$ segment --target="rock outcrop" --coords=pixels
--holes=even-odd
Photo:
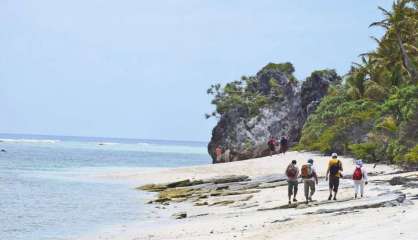
[[[340,83],[341,79],[334,70],[324,70],[322,71],[316,71],[311,74],[302,84],[300,98],[301,96],[301,109],[304,120],[306,120],[307,116],[313,112],[314,112],[316,108],[319,104],[321,100],[327,93],[329,86],[333,84]]]
[[[266,143],[270,136],[280,137],[284,135],[288,136],[290,144],[297,142],[301,134],[301,130],[306,119],[311,112],[313,112],[323,96],[327,93],[328,87],[332,84],[340,82],[341,78],[332,70],[316,71],[301,84],[292,76],[294,69],[290,63],[284,64],[269,64],[257,73],[255,78],[257,82],[254,85],[254,91],[268,97],[273,100],[267,105],[262,107],[257,115],[252,116],[244,109],[239,107],[233,108],[221,115],[219,120],[212,132],[212,138],[208,145],[208,151],[212,158],[216,164],[215,149],[219,145],[224,151],[228,150],[229,156],[223,158],[232,161],[243,160],[258,157],[265,156],[269,154]]]

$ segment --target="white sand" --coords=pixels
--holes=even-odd
[[[305,213],[315,211],[319,209],[331,209],[355,206],[372,202],[380,196],[384,191],[402,190],[409,197],[418,193],[417,189],[403,189],[399,186],[379,185],[369,184],[366,189],[366,198],[341,202],[334,202],[324,205],[298,209],[285,209],[265,211],[257,211],[257,209],[282,205],[287,203],[287,186],[261,190],[246,202],[247,206],[255,205],[245,209],[239,208],[237,204],[233,206],[194,206],[190,203],[172,204],[163,207],[155,205],[155,209],[162,215],[169,215],[174,212],[184,211],[188,212],[188,218],[180,220],[161,218],[149,219],[160,224],[146,226],[143,222],[106,228],[93,235],[85,237],[79,240],[93,240],[100,239],[117,240],[168,239],[194,240],[253,239],[396,239],[418,239],[418,231],[416,223],[418,219],[418,207],[412,204],[393,207],[366,209],[345,213],[340,215],[332,214],[306,215]],[[284,155],[223,164],[167,169],[151,169],[139,173],[131,171],[116,172],[109,175],[99,176],[103,178],[122,179],[137,181],[138,185],[146,183],[158,183],[186,179],[200,179],[233,174],[237,175],[242,174],[252,177],[284,172],[286,167],[293,158],[300,164],[305,163],[310,158],[314,158],[314,164],[320,176],[324,176],[329,158],[311,153],[288,152]],[[342,180],[339,199],[349,199],[353,197],[353,191],[351,187],[351,180]],[[321,181],[314,196],[318,200],[324,200],[328,197],[327,182]],[[379,165],[374,169],[371,164],[366,166],[370,172],[392,172],[396,170],[393,166]],[[354,168],[353,159],[342,157],[344,172],[352,174]],[[231,199],[239,202],[244,196],[236,196],[222,197],[222,199]],[[303,185],[299,185],[299,200],[302,200]],[[378,176],[371,179],[389,179],[394,176]],[[291,217],[291,221],[279,222],[273,222]],[[193,217],[201,214],[205,216]]]

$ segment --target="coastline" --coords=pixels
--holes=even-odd
[[[402,239],[416,239],[418,235],[414,224],[418,219],[418,207],[415,206],[413,198],[418,192],[416,188],[399,185],[392,186],[386,182],[395,176],[412,176],[417,177],[417,173],[399,173],[396,166],[378,165],[374,168],[368,163],[366,167],[371,174],[370,183],[366,188],[366,198],[354,200],[350,179],[342,179],[338,202],[326,201],[328,194],[327,182],[321,179],[313,199],[318,201],[306,206],[301,205],[294,208],[280,208],[287,204],[287,186],[279,185],[275,187],[263,189],[255,193],[233,196],[214,197],[215,201],[230,201],[234,204],[197,206],[190,201],[171,202],[167,204],[151,204],[154,214],[149,222],[135,222],[131,224],[110,226],[92,235],[80,238],[77,240],[88,240],[105,239],[109,240],[176,239],[195,239],[199,240],[214,239],[292,239],[296,238],[317,239],[333,239],[342,237],[346,239],[362,239],[368,238],[391,239],[395,237]],[[222,164],[162,169],[154,169],[149,172],[135,173],[131,171],[112,173],[104,177],[114,179],[127,179],[138,182],[138,186],[149,183],[165,183],[187,179],[196,180],[231,175],[244,175],[255,178],[273,174],[283,174],[288,163],[295,158],[299,166],[311,157],[315,160],[315,166],[320,176],[324,176],[329,157],[307,152],[289,152],[283,155]],[[345,173],[351,173],[354,169],[353,159],[346,157],[341,157]],[[174,219],[171,215],[179,212],[187,212],[187,217],[183,219]],[[404,194],[405,198],[398,204],[390,204]],[[300,184],[298,198],[302,200],[303,185]],[[150,192],[148,201],[156,198],[156,194]],[[242,208],[244,200],[246,205]]]

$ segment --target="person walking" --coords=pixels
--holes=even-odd
[[[277,143],[276,139],[272,136],[271,136],[268,141],[267,144],[270,151],[270,156],[271,156],[276,153],[276,147]]]
[[[337,200],[337,195],[339,186],[340,178],[342,177],[342,173],[343,169],[342,164],[338,157],[337,153],[332,153],[332,157],[328,164],[328,168],[326,174],[326,181],[330,180],[329,181],[329,196],[328,200]],[[334,197],[333,195],[334,192]]]
[[[282,136],[280,140],[280,146],[279,153],[281,153],[285,154],[285,153],[288,149],[288,140],[286,136]]]
[[[309,159],[306,164],[302,166],[301,171],[301,176],[303,180],[304,186],[304,193],[306,201],[306,204],[313,201],[312,198],[315,192],[315,187],[318,183],[318,178],[316,170],[313,165],[314,162],[313,159]]]
[[[364,188],[368,183],[368,175],[366,170],[363,166],[363,161],[360,159],[356,161],[356,167],[353,174],[353,178],[355,193],[355,198],[359,197],[358,196],[359,191],[360,193],[360,197],[362,198],[364,194]]]
[[[222,148],[218,145],[215,150],[216,162],[219,163],[221,162],[222,156]]]
[[[299,169],[296,164],[297,164],[297,161],[296,160],[292,160],[291,164],[289,164],[287,168],[285,173],[287,177],[288,187],[288,200],[289,206],[291,203],[291,199],[293,195],[293,202],[297,202],[296,195],[297,197],[298,187],[298,183]]]

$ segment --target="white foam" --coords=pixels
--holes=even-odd
[[[13,143],[46,143],[48,144],[61,142],[59,140],[49,139],[0,139],[0,142]]]

